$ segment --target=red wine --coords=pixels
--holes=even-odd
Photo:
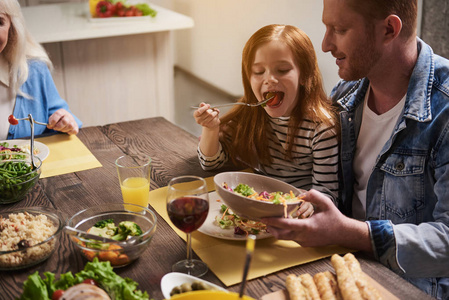
[[[199,228],[204,222],[206,218],[208,213],[209,205],[208,201],[200,198],[192,197],[182,197],[173,200],[167,204],[167,211],[170,219],[175,226],[179,229],[186,233],[192,232]]]

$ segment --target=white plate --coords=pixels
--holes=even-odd
[[[112,17],[104,18],[96,17],[94,18],[89,15],[88,18],[89,22],[93,23],[94,24],[103,24],[110,25],[116,23],[120,24],[121,23],[125,23],[123,24],[130,23],[141,22],[148,23],[148,24],[152,22],[154,18],[150,16],[141,16],[121,17]]]
[[[226,291],[225,289],[219,286],[209,282],[193,276],[182,273],[175,272],[171,272],[163,276],[161,280],[161,290],[165,299],[171,298],[170,293],[174,287],[179,286],[184,283],[188,283],[190,284],[195,281],[199,281],[217,290]]]
[[[204,223],[198,230],[200,232],[213,237],[229,240],[237,240],[246,241],[246,235],[240,235],[234,234],[234,228],[227,229],[223,229],[218,226],[215,221],[215,216],[222,216],[221,209],[221,205],[224,204],[219,195],[215,192],[209,192],[209,207],[210,205],[208,216]],[[260,233],[256,235],[256,239],[263,239],[268,238],[273,236],[269,233]]]
[[[40,142],[36,141],[34,143],[35,149],[38,149],[39,151],[40,152],[35,155],[38,157],[43,161],[47,158],[50,152],[49,148],[44,144]],[[28,150],[30,146],[30,140],[26,140],[14,139],[12,140],[4,140],[0,141],[0,143],[6,142],[10,145],[7,147],[11,148],[15,146],[16,145],[19,147],[27,147]]]

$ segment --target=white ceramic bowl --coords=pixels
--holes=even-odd
[[[280,204],[275,204],[268,202],[252,199],[240,195],[223,187],[223,183],[226,183],[230,188],[234,189],[240,183],[248,185],[253,188],[256,192],[260,192],[267,191],[268,193],[277,192],[289,193],[291,191],[297,196],[306,192],[289,184],[279,180],[265,176],[252,173],[240,172],[224,172],[214,176],[214,182],[217,193],[219,194],[225,204],[236,214],[243,218],[247,218],[253,220],[259,220],[264,217],[284,217],[284,205]],[[290,214],[296,210],[298,206],[298,203],[287,203],[287,213]]]
[[[187,274],[175,272],[171,272],[163,276],[161,280],[161,290],[163,295],[165,299],[171,298],[170,294],[173,289],[174,288],[181,285],[185,283],[190,284],[196,281],[201,282],[215,290],[227,292],[224,288],[199,278]]]

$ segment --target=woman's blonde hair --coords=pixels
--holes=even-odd
[[[301,30],[294,26],[273,24],[263,27],[253,34],[247,42],[243,50],[242,59],[242,77],[244,89],[244,95],[240,101],[248,103],[257,103],[257,99],[252,90],[250,82],[251,70],[255,57],[256,52],[262,45],[275,40],[284,42],[291,50],[296,63],[300,71],[300,78],[297,104],[294,108],[290,117],[287,142],[288,146],[286,153],[287,157],[291,160],[295,137],[299,129],[300,123],[305,119],[318,123],[324,123],[335,127],[335,115],[329,99],[324,91],[314,48],[308,36]],[[250,108],[243,106],[236,106],[221,118],[220,140],[224,148],[235,163],[244,162],[254,162],[254,157],[266,164],[272,163],[268,145],[269,137],[272,133],[268,115],[262,107]]]
[[[10,86],[15,93],[21,94],[20,89],[23,83],[27,80],[29,71],[28,66],[28,60],[40,60],[46,63],[50,70],[53,68],[52,64],[45,50],[30,34],[26,27],[25,20],[22,13],[20,5],[17,0],[0,0],[0,12],[6,15],[10,20],[11,25],[10,25],[8,41],[2,53],[10,68]]]

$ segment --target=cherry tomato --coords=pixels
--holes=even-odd
[[[93,279],[86,279],[82,282],[86,284],[97,285],[97,282]]]
[[[52,300],[59,300],[61,298],[65,291],[60,289],[58,290],[56,290],[53,294],[52,296]]]
[[[17,125],[19,123],[18,120],[13,116],[15,115],[10,115],[8,118],[8,122],[12,125]]]
[[[96,9],[97,16],[101,18],[105,18],[112,17],[114,12],[114,6],[111,2],[103,0],[103,1],[98,2]]]
[[[119,8],[121,9],[116,9],[116,15],[120,17],[124,17],[125,15],[125,8]]]
[[[128,17],[136,16],[135,15],[134,10],[131,8],[129,9],[125,12],[125,16]]]
[[[115,5],[116,10],[119,10],[124,8],[124,6],[122,2],[117,2]]]

